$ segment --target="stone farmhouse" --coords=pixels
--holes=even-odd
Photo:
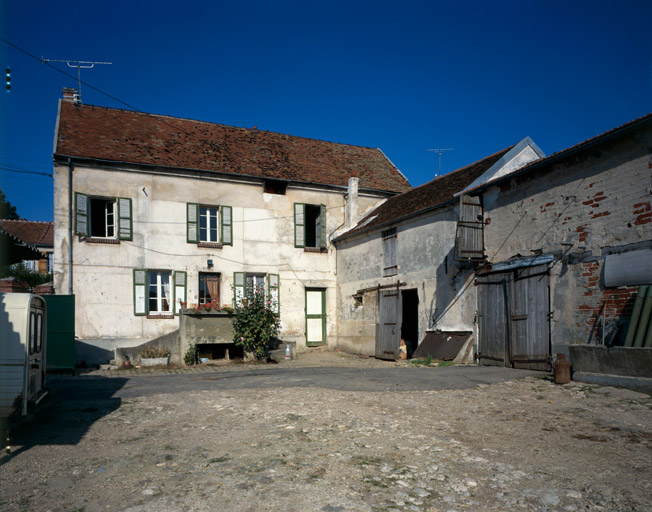
[[[387,198],[411,188],[407,180],[379,149],[351,146],[275,133],[75,103],[74,90],[64,90],[64,100],[60,100],[54,148],[55,241],[54,282],[57,294],[75,294],[77,338],[108,350],[142,343],[179,328],[178,314],[183,303],[232,304],[256,287],[263,288],[281,315],[281,338],[301,346],[322,344],[336,337],[337,268],[335,251],[329,235],[351,223],[357,211],[365,212]]]

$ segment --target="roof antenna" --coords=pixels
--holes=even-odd
[[[64,62],[71,68],[77,68],[78,80],[78,95],[79,101],[81,104],[81,88],[80,69],[92,69],[96,64],[111,65],[112,62],[83,61],[71,60],[62,60],[46,59],[42,57],[41,60],[44,63],[56,62],[60,63]]]
[[[435,175],[435,178],[441,176],[441,162],[442,152],[445,151],[452,151],[455,149],[453,148],[430,148],[426,150],[436,152],[439,154],[439,169],[438,174]]]

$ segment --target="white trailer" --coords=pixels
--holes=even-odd
[[[37,404],[48,394],[44,386],[45,381],[47,328],[46,303],[42,297],[27,293],[0,293],[0,422],[4,423],[15,411],[24,416],[27,412],[29,403]]]

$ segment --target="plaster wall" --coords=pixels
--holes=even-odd
[[[198,302],[199,272],[219,272],[221,276],[221,304],[232,304],[234,272],[273,273],[280,275],[281,338],[305,347],[305,287],[326,288],[327,308],[327,331],[329,343],[333,343],[337,332],[336,303],[336,255],[331,244],[325,252],[307,252],[294,246],[293,202],[324,204],[327,208],[327,233],[331,233],[344,223],[345,190],[288,186],[286,196],[263,193],[262,184],[164,174],[77,167],[73,171],[73,191],[91,196],[132,198],[133,240],[112,244],[94,243],[76,236],[69,240],[68,167],[55,166],[55,239],[54,280],[56,293],[68,293],[69,281],[68,246],[73,243],[73,292],[76,298],[76,334],[79,338],[108,339],[117,347],[122,340],[149,340],[178,328],[178,318],[156,319],[134,315],[133,269],[187,271],[187,303]],[[186,241],[186,202],[232,206],[233,245],[220,248],[204,248]],[[359,194],[360,211],[364,211],[383,198]],[[208,267],[208,260],[213,260],[213,268]]]
[[[652,242],[652,131],[646,128],[634,135],[585,150],[556,164],[545,167],[538,172],[515,178],[487,189],[483,195],[486,251],[489,262],[501,262],[518,255],[529,256],[536,252],[557,254],[551,269],[550,286],[552,318],[551,323],[551,336],[553,348],[569,344],[602,342],[602,315],[605,315],[605,331],[613,332],[619,319],[630,314],[636,287],[604,288],[602,272],[605,254],[611,250],[624,250]]]
[[[378,319],[377,290],[367,291],[362,295],[362,306],[355,306],[354,297],[360,290],[394,284],[398,281],[403,284],[400,290],[417,289],[419,301],[418,312],[419,341],[424,337],[427,330],[474,330],[475,296],[470,271],[460,268],[453,259],[453,252],[458,209],[451,206],[436,210],[426,215],[397,224],[397,256],[398,272],[396,276],[383,277],[382,229],[338,242],[338,347],[345,351],[371,355],[375,354],[375,338]]]

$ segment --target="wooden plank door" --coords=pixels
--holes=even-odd
[[[508,366],[509,333],[507,320],[508,310],[508,291],[510,278],[510,274],[495,274],[476,278],[476,283],[478,287],[477,295],[478,299],[478,327],[479,333],[478,356],[480,364],[495,366]]]
[[[317,346],[326,343],[326,319],[325,296],[325,288],[314,289],[306,288],[306,340],[307,346]]]
[[[510,335],[511,341],[510,360],[513,367],[537,370],[550,370],[549,323],[549,306],[547,265],[520,268],[514,271],[510,292]]]
[[[376,338],[375,357],[382,359],[396,360],[399,356],[400,337],[401,325],[401,295],[398,289],[399,288],[387,291],[380,291],[378,296],[379,306],[379,322],[377,326]]]

